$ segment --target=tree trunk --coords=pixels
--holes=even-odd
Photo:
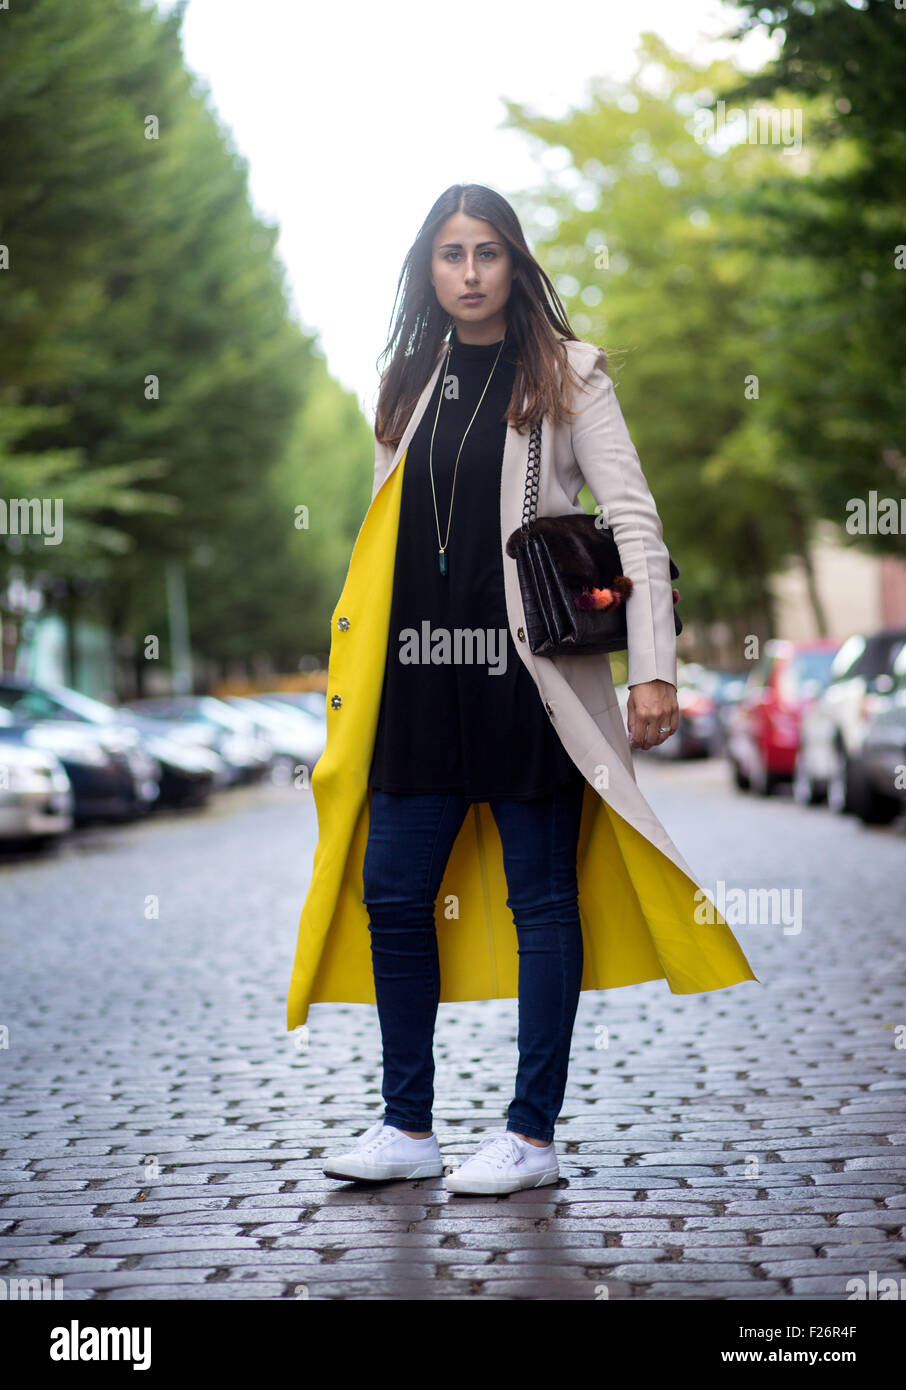
[[[818,589],[810,545],[809,528],[805,518],[796,502],[791,502],[789,512],[790,525],[798,557],[802,565],[805,576],[808,597],[819,637],[828,637],[828,626],[825,612]]]
[[[757,519],[753,517],[746,520],[743,525],[743,535],[746,572],[750,577],[753,601],[752,614],[752,630],[761,642],[775,635],[775,608],[774,599],[767,581],[766,567],[761,526]]]
[[[65,625],[66,657],[66,683],[72,688],[77,688],[78,670],[78,651],[76,635],[76,625],[78,617],[79,607],[76,585],[68,577],[65,581],[65,589],[63,601],[63,609]]]

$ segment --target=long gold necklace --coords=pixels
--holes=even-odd
[[[449,538],[456,478],[459,460],[463,445],[490,383],[506,338],[506,333],[502,340],[486,383],[464,434],[457,453],[454,467],[449,510],[445,538],[441,539],[433,470],[433,445],[440,406],[444,393],[444,387],[453,344],[453,332],[451,335],[446,358],[431,437],[429,452],[429,467],[439,550],[438,549],[440,575],[446,576],[448,569],[446,551]]]

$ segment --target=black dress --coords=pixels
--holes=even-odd
[[[447,384],[434,435],[433,468],[441,538],[446,536],[456,454],[496,359],[501,341],[488,345],[463,344],[455,337],[447,374],[442,371],[405,456],[386,666],[368,785],[391,792],[460,794],[470,801],[487,801],[492,795],[526,800],[583,780],[555,733],[538,691],[514,644],[507,618],[501,549],[500,488],[507,410],[516,373],[516,348],[508,331],[493,375],[460,454],[447,547],[447,575],[440,574],[436,520],[429,467],[429,447],[439,395]]]

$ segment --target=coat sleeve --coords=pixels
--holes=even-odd
[[[619,406],[613,384],[605,369],[603,354],[598,352],[590,369],[585,371],[584,389],[576,391],[570,405],[581,413],[569,417],[572,449],[581,474],[604,513],[619,550],[624,573],[633,580],[633,589],[626,603],[628,643],[628,686],[658,679],[677,685],[676,640],[668,550],[663,540],[661,520]]]

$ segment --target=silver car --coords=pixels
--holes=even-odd
[[[800,741],[793,774],[793,797],[802,804],[814,804],[826,801],[833,810],[846,813],[853,810],[857,759],[860,755],[864,729],[865,703],[874,695],[890,688],[892,665],[906,637],[905,628],[888,628],[869,635],[853,635],[843,642],[831,665],[829,681],[821,695],[803,715],[800,728]]]
[[[302,707],[287,704],[281,708],[254,697],[236,696],[224,696],[224,701],[248,716],[272,741],[274,748],[274,758],[271,770],[271,780],[278,785],[291,785],[301,769],[306,768],[309,774],[326,747],[326,721]]]
[[[30,839],[37,841],[69,833],[73,826],[73,793],[69,777],[58,759],[52,752],[4,738],[0,740],[0,840]]]
[[[875,692],[867,696],[863,704],[863,730],[860,750],[851,760],[850,793],[853,811],[865,824],[887,824],[893,821],[906,806],[906,640],[893,660],[891,676],[878,676]]]

